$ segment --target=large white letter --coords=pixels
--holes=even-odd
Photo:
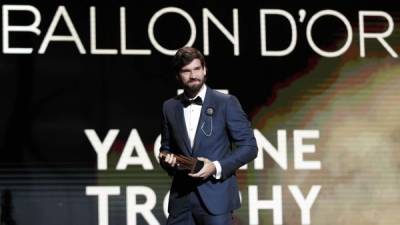
[[[208,20],[210,20],[228,39],[233,45],[234,47],[234,54],[235,56],[239,56],[239,32],[238,15],[238,11],[237,9],[233,9],[233,34],[229,33],[229,32],[220,22],[208,9],[204,8],[203,11],[203,39],[204,55],[209,55],[209,33]]]
[[[114,55],[118,54],[118,53],[117,49],[97,49],[96,43],[97,39],[96,24],[96,8],[92,6],[90,8],[90,45],[91,53],[94,54]]]
[[[350,23],[344,15],[336,11],[332,10],[322,10],[311,17],[310,20],[307,25],[306,30],[306,36],[309,43],[312,49],[316,52],[322,56],[329,57],[334,57],[339,56],[345,52],[349,47],[351,43],[353,35],[352,30]],[[315,43],[312,37],[312,28],[316,20],[323,16],[327,16],[326,15],[334,16],[341,20],[344,24],[348,34],[347,39],[344,45],[338,50],[331,52],[325,51],[318,47]]]
[[[142,165],[143,169],[148,170],[152,170],[153,166],[148,156],[145,148],[136,129],[132,129],[124,148],[119,161],[118,162],[116,169],[119,170],[124,170],[126,169],[128,165]],[[133,152],[134,148],[135,150],[136,148],[137,156],[133,157],[131,156]]]
[[[255,169],[262,170],[264,167],[264,161],[263,150],[265,150],[271,157],[282,169],[286,170],[287,168],[287,144],[286,131],[284,130],[278,130],[277,133],[278,138],[277,139],[277,143],[278,149],[275,148],[262,134],[259,130],[255,129],[254,131],[254,135],[256,139],[258,148],[258,155],[254,162]]]
[[[164,198],[163,203],[163,209],[165,217],[168,218],[169,214],[168,212],[168,208],[169,200],[170,192],[168,191]]]
[[[196,27],[194,21],[188,13],[183,10],[179,8],[173,7],[167,7],[161,9],[154,14],[150,20],[148,27],[148,35],[152,44],[157,50],[166,55],[173,55],[177,52],[174,50],[167,49],[161,46],[157,41],[154,36],[154,25],[158,18],[167,13],[176,13],[182,15],[186,20],[189,24],[191,32],[191,35],[189,41],[184,45],[186,46],[190,46],[194,43],[196,36]]]
[[[82,54],[86,54],[86,52],[79,37],[71,20],[68,13],[65,8],[64,6],[59,6],[55,15],[51,23],[43,41],[39,49],[39,54],[43,54],[45,52],[50,41],[73,41],[76,45],[81,55]],[[63,18],[71,35],[54,35],[54,32],[56,28],[61,17]]]
[[[155,207],[156,203],[156,196],[153,190],[148,187],[142,186],[136,186],[132,187],[127,187],[126,195],[127,209],[127,225],[137,225],[137,214],[141,213],[143,217],[147,222],[149,224],[156,225],[161,224],[157,220],[154,215],[151,211]],[[141,195],[146,197],[146,201],[141,204],[137,204],[136,195]]]
[[[315,139],[319,138],[319,130],[296,130],[293,132],[294,144],[294,168],[297,169],[302,170],[300,169],[309,170],[316,170],[321,169],[321,162],[319,161],[305,161],[303,158],[303,154],[306,153],[314,153],[315,151],[315,145],[307,145],[303,144],[303,139],[307,139],[305,138],[312,139],[310,138]]]
[[[261,52],[262,56],[283,56],[287,55],[292,52],[295,47],[297,40],[297,29],[295,21],[292,15],[286,11],[278,9],[261,9],[260,12],[260,21],[261,43]],[[291,37],[292,37],[291,41],[289,45],[286,49],[280,50],[267,50],[266,39],[266,30],[265,15],[268,15],[266,14],[273,15],[280,15],[285,17],[289,22],[291,29]]]
[[[154,143],[154,147],[153,150],[155,158],[159,164],[159,156],[161,144],[161,134],[159,134],[156,139]]]
[[[9,45],[9,32],[31,32],[37,35],[41,34],[38,28],[41,20],[41,16],[39,10],[33,6],[27,5],[3,5],[2,12],[3,10],[3,53],[8,54],[31,54],[34,50],[31,48],[11,48]],[[27,11],[31,12],[34,16],[34,20],[32,24],[28,25],[20,26],[22,25],[15,26],[9,25],[9,11]]]
[[[107,155],[119,132],[119,130],[115,129],[113,129],[109,130],[103,142],[104,143],[102,143],[94,129],[85,129],[84,131],[86,135],[94,149],[97,154],[97,169],[100,170],[106,170],[107,168]]]
[[[396,58],[398,57],[397,53],[391,48],[391,46],[383,39],[389,36],[393,31],[394,26],[392,17],[387,13],[383,11],[361,11],[359,12],[359,16],[360,48],[360,55],[361,57],[365,57],[365,38],[376,38],[391,55],[392,57]],[[364,30],[364,17],[367,16],[384,17],[388,22],[388,27],[386,31],[382,33],[366,33]]]
[[[274,225],[278,225],[282,224],[283,219],[282,212],[282,187],[274,184],[273,189],[272,196],[273,200],[258,200],[258,187],[253,185],[249,185],[249,224],[254,225],[259,224],[259,215],[258,211],[261,209],[272,209],[273,211],[273,223]]]
[[[89,186],[87,187],[86,188],[86,195],[97,195],[98,197],[98,219],[99,225],[108,225],[109,220],[108,211],[108,196],[113,195],[119,195],[120,193],[120,187],[116,186],[106,186],[108,187],[102,186]]]
[[[289,185],[289,189],[293,196],[296,202],[300,208],[301,210],[301,220],[303,225],[310,224],[311,224],[311,215],[310,211],[313,204],[322,186],[318,185],[313,185],[306,198],[302,195],[301,191],[297,185]]]
[[[151,54],[151,50],[149,49],[127,49],[126,44],[126,18],[125,7],[120,7],[120,34],[121,54],[124,55],[149,55]]]

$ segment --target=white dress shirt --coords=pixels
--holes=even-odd
[[[189,137],[190,143],[191,148],[193,148],[194,140],[199,121],[200,116],[202,107],[203,106],[195,104],[191,104],[189,105],[183,109],[184,113],[184,117],[187,131]],[[206,85],[203,85],[198,93],[194,98],[190,98],[189,100],[192,100],[198,97],[200,97],[204,103],[205,96],[207,88]],[[216,170],[216,174],[214,174],[215,179],[220,179],[221,177],[221,173],[222,169],[220,163],[217,161],[213,161],[214,166],[215,164]]]

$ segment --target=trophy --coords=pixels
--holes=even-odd
[[[187,170],[191,173],[196,173],[199,171],[200,171],[204,164],[204,162],[196,159],[197,158],[182,155],[176,154],[173,155],[176,157],[176,161],[178,169]],[[169,153],[164,151],[160,152],[160,158],[164,160]]]

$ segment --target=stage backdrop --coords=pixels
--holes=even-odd
[[[207,85],[238,97],[252,124],[259,149],[258,159],[237,171],[243,205],[235,214],[235,224],[396,225],[400,219],[400,75],[399,3],[394,1],[347,1],[323,3],[308,1],[129,1],[5,1],[0,2],[1,23],[0,86],[0,159],[1,225],[51,225],[164,224],[167,216],[166,208],[170,179],[156,161],[160,143],[160,116],[162,102],[178,93],[179,88],[171,68],[171,57],[180,46],[193,46],[205,53],[208,72]]]

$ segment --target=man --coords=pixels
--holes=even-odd
[[[160,158],[161,165],[173,178],[170,193],[168,210],[169,214],[167,225],[193,225],[197,224],[218,225],[225,225],[232,224],[232,211],[240,207],[238,187],[235,173],[238,168],[254,159],[257,154],[257,146],[251,126],[237,99],[233,96],[220,93],[205,85],[207,71],[203,55],[196,48],[185,47],[178,50],[173,60],[176,77],[183,87],[184,93],[165,101],[163,105],[162,126],[162,137],[160,151],[169,153],[165,158]],[[204,166],[196,173],[189,173],[180,169],[176,159],[176,155],[190,156],[204,162]]]

